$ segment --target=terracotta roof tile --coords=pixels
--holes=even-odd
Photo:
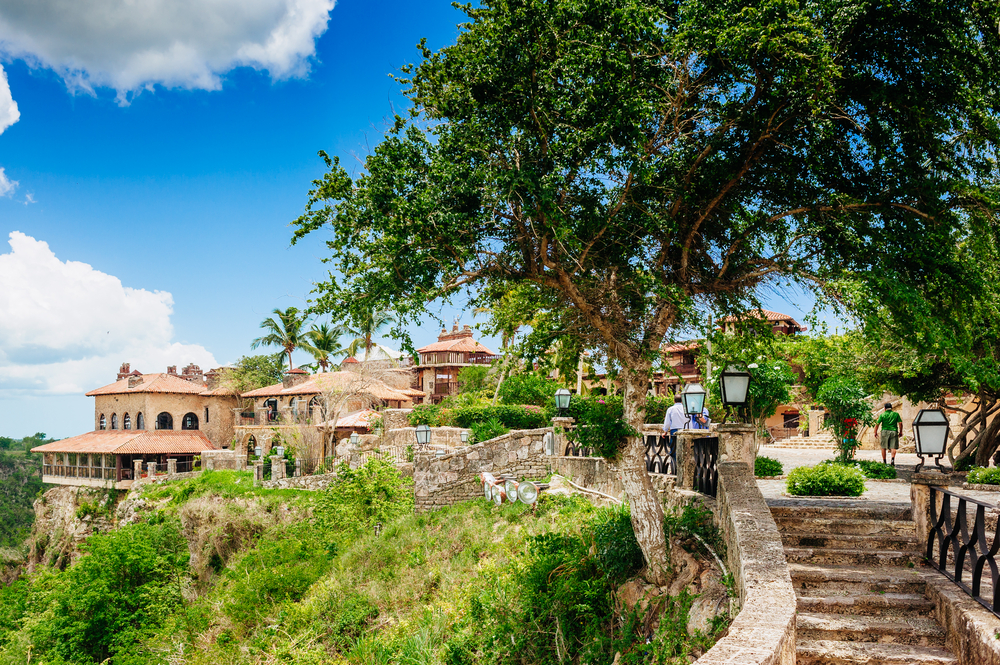
[[[90,432],[33,448],[32,452],[102,453],[109,454],[197,454],[204,451],[215,449],[205,435],[201,431],[145,430],[101,430]]]
[[[736,316],[734,315],[728,316],[720,320],[721,323],[731,322],[735,322],[747,319],[761,319],[774,322],[786,321],[790,321],[797,327],[802,327],[791,316],[784,314],[768,310],[749,310],[744,315]]]
[[[498,355],[480,343],[474,340],[470,337],[464,337],[458,339],[439,341],[417,349],[417,353],[426,353],[444,351],[448,351],[472,353],[476,352],[491,355]]]
[[[378,399],[394,401],[411,401],[410,396],[390,387],[382,381],[353,372],[329,372],[314,374],[307,380],[299,384],[286,388],[280,383],[251,391],[242,394],[243,398],[275,397],[297,395],[316,395],[332,391],[355,390],[366,393]]]
[[[206,384],[200,382],[196,383],[189,381],[178,376],[164,373],[143,374],[141,383],[132,388],[128,387],[129,379],[125,378],[108,385],[87,392],[85,396],[90,396],[137,393],[199,394],[206,390]]]

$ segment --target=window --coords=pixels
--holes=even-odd
[[[156,430],[172,430],[173,428],[172,416],[167,412],[162,412],[157,415],[155,426]]]
[[[144,418],[142,412],[138,412],[136,418],[136,430],[145,430]]]
[[[123,430],[131,430],[131,418],[130,414],[126,413],[123,417]]]
[[[783,428],[789,429],[798,428],[799,424],[799,412],[785,412],[782,414],[783,418]]]
[[[209,421],[209,407],[206,406],[204,409],[204,420],[207,425]]]
[[[118,419],[117,414],[112,414],[111,419],[111,429],[113,430],[117,430],[118,428]]]
[[[106,430],[106,418],[104,414],[101,414],[99,420],[99,430]]]
[[[182,430],[199,430],[199,422],[196,414],[188,412],[183,418],[182,421]]]

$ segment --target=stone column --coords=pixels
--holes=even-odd
[[[142,459],[133,460],[133,469],[134,473],[133,478],[136,480],[140,479],[142,474]]]
[[[821,430],[823,425],[823,421],[825,410],[810,409],[808,413],[809,429],[809,436],[816,436]]]
[[[294,477],[301,477],[301,461],[300,457],[295,459],[295,464]]]
[[[276,480],[285,479],[285,471],[284,458],[276,455],[270,457],[271,463],[271,479]]]
[[[254,463],[254,486],[260,486],[263,479],[263,462],[259,460]]]
[[[156,470],[157,466],[156,462],[147,462],[147,472],[150,478],[156,475]]]
[[[727,462],[745,462],[749,469],[753,469],[758,449],[756,438],[756,429],[753,425],[737,423],[719,424],[716,429],[719,440],[719,447],[720,461],[724,454]]]
[[[677,489],[693,490],[695,463],[693,445],[693,439],[704,437],[704,430],[679,430],[676,434],[676,442],[675,446],[677,459]]]
[[[946,488],[948,481],[948,477],[937,470],[926,470],[912,475],[910,488],[912,517],[915,524],[917,544],[922,553],[925,549],[932,525],[931,520],[931,486]]]
[[[167,459],[167,472],[168,476],[177,475],[177,461],[175,458]]]
[[[565,456],[567,443],[567,431],[573,429],[575,422],[575,418],[565,417],[556,417],[552,419],[555,445],[555,456]]]

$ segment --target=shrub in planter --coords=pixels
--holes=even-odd
[[[783,468],[781,462],[775,459],[764,456],[758,456],[755,460],[755,467],[754,472],[756,477],[778,476],[783,474]]]
[[[1000,485],[1000,468],[996,468],[972,467],[969,471],[967,477],[966,482],[970,484],[977,484]]]
[[[506,429],[535,429],[545,427],[549,424],[546,415],[540,407],[525,405],[498,405],[485,407],[463,407],[455,410],[453,421],[458,427],[471,428],[474,423],[483,423],[494,419],[500,422]]]
[[[787,493],[794,496],[860,496],[865,490],[865,475],[859,468],[852,465],[830,464],[821,464],[814,467],[799,467],[789,473],[786,482]]]
[[[820,464],[834,464],[856,468],[860,469],[867,478],[876,479],[894,479],[897,477],[896,468],[888,464],[871,460],[861,460],[843,461],[838,458],[834,460],[827,460]]]

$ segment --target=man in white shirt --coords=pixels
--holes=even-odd
[[[673,405],[667,409],[663,427],[664,432],[671,435],[675,434],[678,430],[683,429],[687,426],[689,419],[685,412],[679,395],[675,395]]]
[[[698,430],[703,429],[709,429],[710,423],[710,418],[708,408],[703,408],[703,412],[700,416],[694,415],[689,416],[690,418],[689,428]]]

